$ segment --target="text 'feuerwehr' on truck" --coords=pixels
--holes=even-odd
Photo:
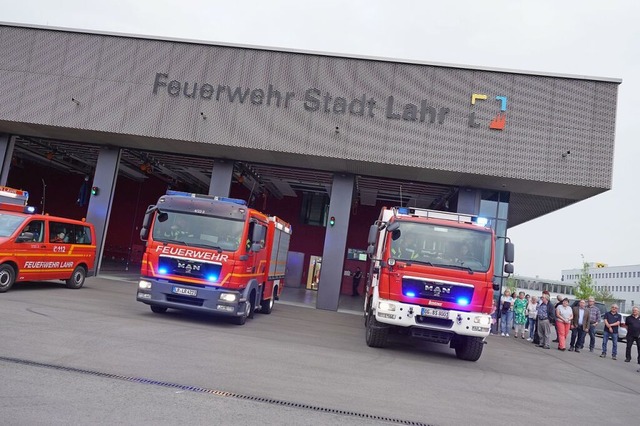
[[[168,308],[209,313],[228,317],[233,322],[242,326],[258,310],[266,315],[270,313],[283,288],[287,257],[292,230],[289,224],[274,216],[269,216],[247,206],[243,200],[173,191],[168,191],[166,195],[161,196],[156,204],[147,209],[141,230],[141,239],[146,242],[137,294],[137,300],[150,306],[154,313],[164,313]]]
[[[459,359],[477,361],[481,356],[485,340],[490,333],[492,301],[495,287],[493,283],[494,273],[496,237],[491,227],[480,225],[474,216],[416,208],[391,208],[383,207],[377,221],[371,227],[368,237],[370,266],[364,309],[366,330],[366,343],[372,347],[386,347],[389,333],[405,334],[417,338],[450,345]],[[507,241],[504,245],[505,272],[512,273],[514,246]]]

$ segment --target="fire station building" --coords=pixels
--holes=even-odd
[[[317,308],[336,310],[341,292],[351,292],[348,271],[363,265],[368,229],[384,206],[413,206],[466,213],[488,218],[499,239],[507,237],[507,229],[611,189],[618,79],[548,74],[263,48],[36,27],[0,24],[0,184],[29,191],[30,204],[49,214],[89,220],[96,226],[100,262],[121,262],[135,269],[144,250],[138,234],[145,209],[168,189],[242,198],[252,207],[283,218],[293,225],[287,284],[317,290]],[[496,281],[503,275],[497,266]]]

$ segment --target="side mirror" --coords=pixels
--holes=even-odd
[[[374,254],[375,250],[375,246],[373,244],[369,244],[366,251],[367,255],[372,256]]]
[[[513,264],[509,263],[506,263],[504,267],[504,272],[508,274],[513,274],[514,272],[514,268]]]
[[[399,229],[400,227],[400,223],[396,222],[393,222],[387,226],[387,231],[389,232],[393,232]]]
[[[148,228],[144,227],[142,227],[140,231],[140,239],[143,241],[147,241],[149,232]]]
[[[250,250],[253,252],[259,252],[262,248],[261,244],[259,243],[253,243],[251,246]]]
[[[510,242],[506,242],[508,243],[505,243],[505,247],[504,254],[505,262],[509,263],[513,263],[514,261],[514,250],[515,252],[514,244]]]
[[[24,232],[24,233],[20,235],[16,238],[16,242],[18,243],[32,241],[34,237],[34,234],[30,232]]]
[[[369,245],[371,245],[375,244],[377,237],[378,232],[378,228],[377,225],[371,225],[369,232],[367,241]]]
[[[256,226],[258,225],[254,226],[251,238],[252,241],[260,241],[265,240],[266,230],[267,229],[263,226]]]
[[[168,214],[164,212],[160,212],[158,215],[158,221],[161,222],[165,222],[168,218]]]

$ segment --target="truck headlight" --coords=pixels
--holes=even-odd
[[[220,300],[227,302],[234,302],[236,301],[238,297],[237,294],[233,293],[221,293],[220,298]]]
[[[486,326],[486,325],[490,325],[491,321],[490,317],[488,316],[476,316],[474,319],[474,323]]]
[[[396,305],[392,303],[381,301],[379,301],[378,305],[378,309],[384,311],[395,311],[396,307]]]
[[[140,280],[139,283],[139,289],[151,289],[152,285],[152,283],[148,281],[144,280]]]

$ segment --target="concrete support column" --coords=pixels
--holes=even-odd
[[[330,198],[329,217],[335,217],[335,226],[327,224],[322,257],[322,266],[320,276],[316,308],[337,311],[340,294],[346,249],[346,245],[354,188],[355,179],[353,175],[334,175]]]
[[[234,161],[215,160],[212,172],[208,195],[225,197],[229,197],[233,173]]]
[[[96,276],[100,269],[111,209],[115,191],[119,165],[122,151],[120,148],[101,147],[98,157],[94,176],[92,186],[98,188],[98,195],[91,195],[89,200],[87,216],[86,220],[94,225],[96,233],[97,256],[96,263]]]
[[[0,161],[1,159],[0,168],[0,186],[6,186],[8,177],[9,171],[11,167],[11,162],[15,145],[15,138],[8,135],[10,134],[0,133]]]

